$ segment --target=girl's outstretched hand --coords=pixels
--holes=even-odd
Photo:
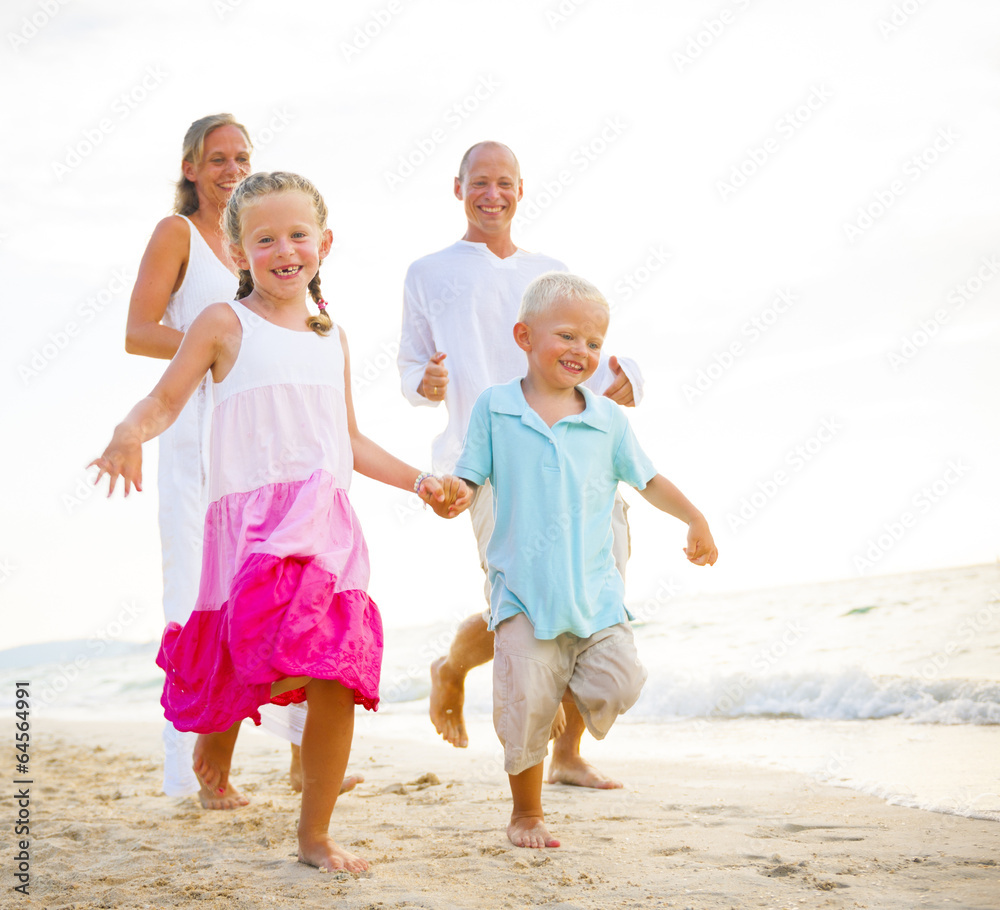
[[[707,523],[703,517],[690,522],[688,530],[687,543],[684,552],[690,562],[696,565],[714,565],[718,556],[718,551]]]
[[[101,456],[90,463],[88,467],[97,465],[99,472],[94,482],[95,487],[106,473],[110,479],[108,496],[112,496],[118,476],[124,481],[124,495],[128,496],[133,485],[137,491],[142,491],[142,462],[141,445],[138,435],[119,426],[116,429],[112,440]]]
[[[453,518],[468,508],[471,503],[472,493],[470,489],[463,480],[452,475],[445,475],[439,478],[432,475],[427,477],[422,481],[418,494],[423,501],[431,506],[435,513],[444,518]]]

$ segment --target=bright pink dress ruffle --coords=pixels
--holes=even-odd
[[[210,506],[206,519],[206,546],[198,604],[184,627],[172,622],[165,630],[157,660],[167,677],[161,702],[167,718],[179,729],[205,733],[223,731],[247,716],[260,724],[259,706],[272,701],[269,688],[276,680],[298,676],[335,680],[354,691],[356,703],[377,709],[383,638],[380,613],[365,591],[368,575],[367,551],[358,523],[345,493],[326,472],[318,471],[306,481],[268,485],[247,493],[229,494]],[[304,699],[301,688],[274,698],[275,703],[286,704]]]

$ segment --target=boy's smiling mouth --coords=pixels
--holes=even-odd
[[[583,365],[574,361],[560,360],[559,362],[561,366],[570,371],[576,373],[582,372],[584,368]]]

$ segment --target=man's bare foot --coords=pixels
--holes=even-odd
[[[307,840],[300,837],[299,842],[298,861],[310,865],[316,866],[322,871],[338,871],[343,870],[356,873],[368,870],[369,864],[366,860],[351,853],[342,848],[328,836],[312,840]]]
[[[571,758],[565,759],[558,759],[554,753],[549,764],[548,783],[553,784],[560,783],[576,786],[598,789],[615,789],[624,787],[622,782],[604,775],[578,754]]]
[[[446,658],[442,657],[431,663],[430,716],[436,730],[446,741],[459,748],[467,748],[468,738],[463,716],[464,696],[464,676],[457,675],[448,666]]]
[[[507,828],[507,834],[509,839],[514,846],[532,848],[559,847],[561,842],[551,837],[542,817],[534,816],[527,816],[516,818],[512,816],[510,823]]]
[[[550,740],[556,740],[563,734],[567,726],[567,719],[565,710],[560,702],[560,704],[550,730]]]
[[[291,748],[291,759],[289,777],[291,788],[296,792],[302,792],[303,782],[301,763],[301,747],[292,743]],[[365,781],[364,775],[346,775],[340,787],[339,794],[343,794],[355,788],[359,784]]]

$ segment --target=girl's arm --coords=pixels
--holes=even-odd
[[[160,434],[172,424],[209,369],[230,368],[238,351],[241,329],[238,318],[227,304],[217,304],[209,307],[195,319],[163,375],[150,394],[135,405],[123,421],[116,427],[111,441],[102,455],[90,463],[99,467],[95,485],[105,473],[110,479],[108,496],[112,494],[119,476],[123,479],[127,497],[133,484],[137,490],[142,491],[141,444]]]
[[[688,525],[687,546],[684,551],[689,561],[697,565],[712,565],[717,561],[718,551],[706,519],[681,492],[675,485],[662,475],[658,474],[649,481],[644,489],[639,491],[644,498],[657,508],[679,519]]]
[[[345,333],[338,326],[345,364],[345,395],[349,435],[353,451],[354,469],[360,473],[375,480],[409,491],[413,490],[415,481],[421,472],[392,455],[358,431],[353,405],[349,352]],[[471,492],[461,479],[448,475],[442,478],[429,476],[422,482],[418,495],[442,517],[453,517],[468,507],[471,501]]]
[[[183,336],[182,332],[160,324],[172,294],[181,284],[188,260],[190,241],[190,227],[181,217],[171,216],[159,222],[152,235],[142,258],[130,300],[127,319],[125,349],[129,353],[169,360],[178,350]]]

